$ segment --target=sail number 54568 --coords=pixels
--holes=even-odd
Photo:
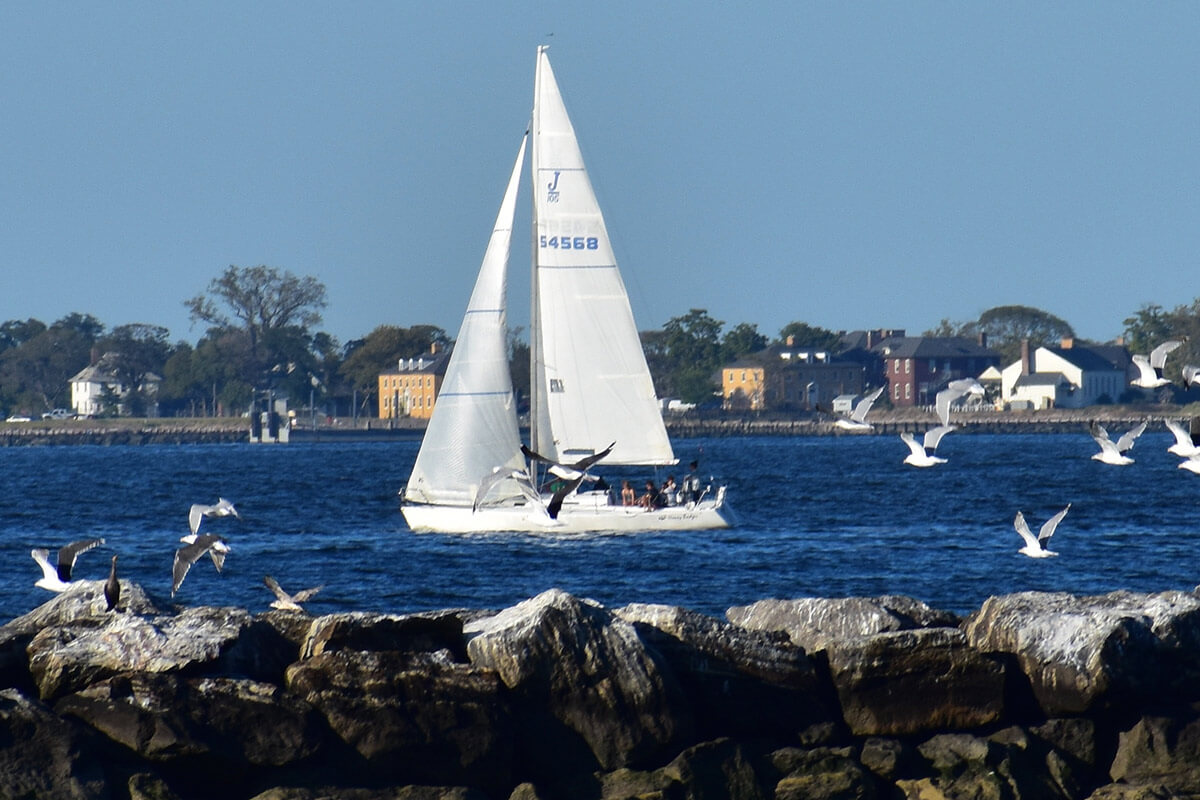
[[[540,238],[540,247],[567,250],[573,249],[580,250],[594,250],[598,249],[598,237],[574,237],[558,236],[548,237],[543,234]]]

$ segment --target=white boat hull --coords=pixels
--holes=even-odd
[[[693,530],[727,528],[734,524],[733,513],[725,502],[725,490],[723,486],[713,499],[703,499],[698,503],[648,510],[638,506],[609,505],[589,498],[593,493],[581,496],[576,502],[565,502],[556,519],[551,519],[543,507],[530,504],[479,508],[417,504],[404,504],[401,509],[411,531],[418,532],[460,533],[513,532],[547,533],[552,535],[603,532],[634,532],[668,530]]]

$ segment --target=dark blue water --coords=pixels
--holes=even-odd
[[[1178,469],[1166,432],[1149,432],[1138,441],[1131,467],[1110,467],[1091,460],[1094,443],[1084,431],[1077,434],[949,435],[939,450],[950,462],[925,471],[901,464],[907,449],[897,436],[677,440],[675,450],[683,463],[699,456],[703,471],[725,478],[741,525],[731,530],[576,536],[501,534],[462,536],[411,533],[401,518],[398,495],[416,455],[418,441],[340,444],[0,448],[4,493],[0,508],[0,622],[32,609],[52,596],[32,584],[41,575],[28,550],[85,537],[105,536],[107,547],[81,555],[75,577],[104,578],[111,552],[120,555],[121,576],[137,581],[164,607],[170,606],[170,566],[191,505],[225,496],[236,504],[244,518],[207,521],[204,529],[225,534],[234,549],[219,575],[207,559],[196,563],[175,600],[179,605],[235,605],[263,611],[272,598],[261,579],[269,572],[289,591],[324,583],[325,589],[307,607],[316,614],[350,610],[405,612],[451,607],[501,608],[555,586],[614,607],[633,601],[675,604],[719,616],[727,607],[769,597],[907,594],[949,611],[969,612],[990,595],[1026,590],[1061,590],[1084,594],[1116,590],[1192,589],[1199,581],[1200,476]],[[1021,543],[1011,524],[1015,511],[1023,509],[1034,530],[1068,501],[1074,504],[1052,542],[1061,557],[1034,561],[1016,553]],[[632,472],[608,476],[644,479],[650,473]]]

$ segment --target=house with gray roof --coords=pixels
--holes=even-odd
[[[897,336],[886,338],[872,348],[883,360],[885,378],[889,385],[888,394],[894,407],[933,405],[937,393],[951,381],[962,378],[977,378],[991,366],[998,366],[1000,362],[999,354],[987,347],[987,334],[981,333],[978,338],[964,337],[917,337]]]
[[[1021,359],[1002,369],[1001,400],[1010,407],[1035,409],[1056,408],[1078,408],[1105,403],[1117,402],[1126,389],[1128,371],[1131,360],[1127,349],[1119,345],[1084,345],[1066,337],[1058,347],[1042,346],[1032,350],[1027,342],[1022,344]]]
[[[158,406],[154,399],[162,382],[162,377],[147,371],[137,387],[126,386],[114,367],[115,354],[109,353],[100,358],[97,362],[86,367],[70,379],[71,405],[77,415],[92,417],[105,413],[110,403],[114,404],[117,414],[126,414],[125,401],[134,388],[149,400],[146,416],[158,416]]]

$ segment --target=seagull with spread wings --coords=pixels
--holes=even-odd
[[[1065,508],[1053,516],[1043,524],[1036,539],[1033,535],[1022,512],[1018,511],[1014,520],[1014,527],[1025,543],[1018,552],[1032,558],[1043,558],[1057,556],[1056,552],[1046,549],[1047,544],[1058,526],[1069,510],[1072,504],[1068,504]]]

